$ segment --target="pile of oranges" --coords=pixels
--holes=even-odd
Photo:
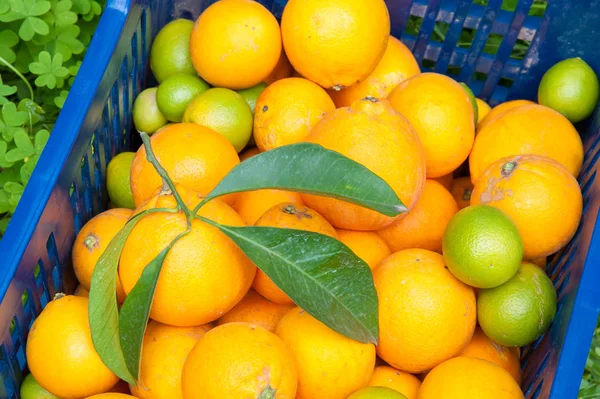
[[[435,73],[423,73],[407,46],[390,35],[390,20],[384,0],[289,0],[280,22],[261,5],[253,0],[220,0],[206,9],[194,24],[179,20],[166,25],[153,48],[151,67],[160,85],[141,94],[135,125],[150,134],[153,153],[172,179],[184,203],[192,210],[238,163],[267,151],[298,142],[316,143],[360,163],[385,180],[409,211],[394,218],[335,198],[273,189],[241,192],[210,201],[199,210],[199,215],[228,226],[268,226],[312,231],[340,240],[370,267],[379,300],[379,344],[358,342],[337,333],[300,308],[223,233],[201,220],[193,220],[190,233],[173,245],[162,266],[143,343],[138,384],[127,387],[103,364],[91,341],[87,297],[95,265],[112,240],[132,216],[150,208],[176,208],[176,200],[147,158],[142,145],[122,173],[134,209],[114,208],[95,216],[79,232],[73,247],[73,265],[80,285],[75,295],[57,296],[33,323],[27,345],[27,363],[40,388],[61,399],[104,398],[185,399],[369,399],[522,398],[519,348],[543,334],[554,316],[557,296],[544,272],[547,257],[562,249],[574,235],[582,213],[582,197],[576,178],[583,163],[583,146],[577,131],[566,117],[551,108],[525,100],[510,101],[491,108],[451,78]],[[148,213],[131,230],[120,256],[116,291],[121,304],[140,278],[146,266],[188,226],[182,211]],[[526,314],[539,325],[529,334],[528,325],[502,320],[509,285],[528,313],[531,301],[548,302],[541,315]],[[493,264],[478,264],[484,271],[465,265],[488,256],[517,259],[510,274],[497,281]],[[505,253],[482,253],[475,249],[482,237],[504,245]],[[176,75],[179,97],[166,95],[164,83]],[[500,220],[510,226],[505,232],[495,232]]]

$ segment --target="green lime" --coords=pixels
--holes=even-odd
[[[559,62],[550,68],[543,76],[538,91],[538,102],[559,112],[574,123],[581,121],[592,114],[598,102],[599,94],[599,83],[598,78],[592,68],[584,61],[580,58],[571,58]]]
[[[247,103],[250,107],[253,115],[254,115],[255,107],[257,100],[260,95],[268,86],[268,84],[261,82],[255,86],[245,89],[239,90],[237,91]],[[255,136],[251,135],[247,145],[251,146],[255,145],[254,137]]]
[[[190,36],[194,26],[194,22],[184,19],[177,19],[170,22],[161,29],[153,41],[150,54],[150,67],[157,81],[161,83],[169,77],[178,73],[182,73],[197,77],[190,55]]]
[[[110,199],[114,207],[134,209],[135,206],[130,185],[130,171],[133,160],[136,154],[133,152],[124,152],[115,156],[109,163],[107,167],[107,188]]]
[[[347,399],[407,399],[406,396],[395,390],[387,387],[371,386],[360,389],[357,391],[350,395]]]
[[[242,150],[248,142],[252,133],[253,125],[253,116],[250,108],[241,95],[229,89],[223,88],[212,88],[199,95],[190,102],[183,116],[183,122],[187,122],[196,123],[210,128],[221,134],[227,138],[238,152]]]
[[[156,96],[157,88],[149,88],[142,91],[135,100],[133,107],[133,119],[135,127],[138,131],[142,131],[151,134],[167,124],[167,121],[158,108],[156,101]]]
[[[58,397],[50,393],[41,386],[34,378],[32,374],[28,374],[25,378],[22,383],[20,390],[20,395],[21,399],[59,399]]]
[[[476,99],[476,98],[473,93],[469,86],[464,83],[461,82],[460,84],[467,93],[471,102],[473,108],[474,114],[474,119],[475,125],[477,125],[478,119],[478,105]]]
[[[556,312],[557,302],[556,292],[551,281],[542,269],[530,263],[523,263],[520,269],[514,277],[499,287],[481,290],[478,295],[477,307],[479,324],[486,335],[498,344],[506,346],[524,346],[531,343],[545,332],[551,323]]]
[[[158,107],[161,112],[169,121],[176,122],[181,122],[184,111],[192,99],[209,89],[209,85],[198,77],[179,73],[171,76],[159,85],[156,95],[156,99]]]
[[[516,226],[504,212],[496,208],[486,205],[474,205],[462,209],[452,217],[445,230],[442,243],[444,259],[448,268],[458,279],[467,284],[479,288],[491,288],[501,285],[513,277],[518,270],[523,257],[523,243]]]

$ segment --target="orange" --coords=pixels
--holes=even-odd
[[[422,249],[410,249],[393,253],[372,272],[379,299],[379,341],[377,352],[382,359],[397,369],[411,373],[421,373],[429,370],[444,361],[459,354],[470,341],[474,331],[476,322],[476,301],[473,289],[456,279],[445,266],[442,255]]]
[[[451,190],[453,181],[453,173],[450,173],[445,175],[431,179],[436,181],[439,183],[448,190]]]
[[[73,295],[82,297],[89,298],[89,291],[84,287],[80,284],[81,285],[78,285]],[[117,275],[117,279],[119,285],[120,283],[120,281]],[[124,296],[124,291],[123,294]]]
[[[410,121],[417,132],[425,150],[427,162],[427,178],[433,178],[442,176],[454,171],[467,159],[473,143],[474,135],[474,113],[469,94],[460,84],[448,77],[435,73],[422,73],[406,80],[396,87],[388,97],[393,107]]]
[[[33,377],[44,389],[57,396],[64,399],[78,399],[107,391],[117,383],[118,379],[104,364],[94,348],[89,325],[88,299],[74,296],[64,296],[59,295],[47,305],[35,320],[28,335],[26,350],[27,363]]]
[[[244,323],[229,323],[217,327],[207,333],[192,350],[185,364],[182,375],[182,390],[184,399],[208,398],[212,399],[261,398],[295,399],[297,387],[297,372],[292,355],[280,338],[260,326]]]
[[[172,180],[200,193],[207,195],[229,171],[240,162],[236,151],[230,142],[222,135],[206,127],[195,124],[181,123],[170,125],[151,136],[150,140],[153,152],[160,164],[167,172]],[[142,145],[137,152],[131,168],[131,186],[136,207],[153,195],[156,189],[162,186],[162,180],[151,164],[147,161],[145,149]]]
[[[277,326],[276,333],[285,343],[292,353],[298,369],[298,386],[297,399],[325,398],[330,399],[345,399],[355,391],[367,386],[375,364],[375,348],[373,344],[364,344],[346,337],[332,330],[300,308],[295,308],[286,314]]]
[[[96,395],[86,398],[89,399],[124,399],[131,398],[135,399],[135,397],[133,396],[121,393],[104,393],[102,394]]]
[[[372,99],[358,100],[350,108],[340,108],[326,116],[313,129],[307,141],[319,144],[326,148],[340,153],[365,166],[389,184],[399,198],[408,209],[412,209],[419,198],[423,189],[425,177],[425,154],[416,132],[404,117],[393,110],[388,101]],[[336,199],[303,194],[303,199],[308,206],[315,209],[332,223],[335,227],[353,230],[375,230],[390,225],[397,218],[385,216],[374,211]]]
[[[479,127],[479,123],[490,113],[491,109],[491,107],[484,101],[478,98],[476,98],[477,107],[478,109],[478,113],[477,128]]]
[[[545,269],[547,265],[547,257],[543,256],[545,257],[540,257],[527,261],[534,264],[539,267],[543,269]]]
[[[525,105],[535,104],[534,102],[527,100],[513,100],[506,102],[502,103],[496,106],[489,111],[481,121],[478,121],[477,128],[477,133],[486,125],[497,117],[510,109]]]
[[[524,399],[523,394],[519,386],[508,372],[496,365],[484,360],[466,357],[456,357],[443,363],[431,371],[424,380],[419,391],[418,399],[450,399],[463,398]]]
[[[306,79],[293,77],[280,80],[267,87],[259,97],[256,104],[254,123],[254,139],[261,152],[267,151],[275,148],[304,141],[314,126],[326,115],[335,110],[335,105],[325,90],[316,84]]]
[[[100,257],[114,237],[125,225],[132,213],[131,209],[114,208],[99,214],[88,221],[79,232],[73,245],[72,255],[73,267],[77,278],[84,289],[89,293],[93,271]],[[118,301],[122,303],[126,297],[118,277],[116,284]]]
[[[240,161],[243,161],[251,157],[260,153],[260,151],[257,147],[253,147],[245,150],[239,155],[240,159]]]
[[[525,260],[551,255],[567,244],[576,232],[582,213],[582,194],[576,179],[559,163],[551,159],[534,155],[518,155],[500,159],[492,164],[478,180],[473,190],[471,200],[472,204],[487,204],[502,210],[512,219],[520,233],[523,243]]]
[[[372,269],[373,269],[392,253],[385,242],[376,232],[358,231],[338,229],[337,230],[338,239],[347,246]]]
[[[271,302],[261,296],[251,289],[241,301],[231,310],[215,322],[216,326],[228,323],[239,322],[251,323],[264,328],[270,331],[274,331],[281,318],[294,306],[292,305],[282,305]]]
[[[286,54],[295,70],[308,79],[324,87],[339,90],[363,80],[375,69],[385,52],[390,32],[390,19],[384,0],[289,0],[286,5],[282,16],[281,27],[283,42]]]
[[[411,248],[419,248],[439,252],[442,248],[442,238],[447,225],[451,218],[458,210],[458,206],[449,191],[436,181],[427,179],[425,183],[423,194],[413,209],[403,218],[396,221],[390,226],[383,229],[378,232],[393,252]]]
[[[397,85],[408,78],[420,73],[419,65],[410,50],[399,40],[394,37],[390,36],[384,55],[377,66],[370,75],[358,83],[339,91],[333,90],[328,90],[337,107],[343,107],[350,106],[353,102],[369,96],[376,98],[386,98]]]
[[[381,386],[393,389],[403,394],[408,399],[416,399],[421,382],[416,376],[393,368],[389,366],[377,366],[374,371],[369,382],[369,386]]]
[[[216,228],[198,219],[194,219],[191,224],[191,231],[175,243],[163,262],[154,297],[150,317],[162,323],[177,326],[195,326],[215,320],[228,311],[243,298],[250,286],[255,274],[256,267],[233,242]],[[127,238],[120,258],[119,273],[124,289],[128,293],[133,289],[147,264],[153,259],[178,235],[186,230],[187,223],[182,211],[175,213],[162,212],[149,214],[140,219]],[[224,203],[218,200],[211,200],[198,211],[199,215],[229,226],[244,226],[243,222],[237,213]],[[176,202],[168,190],[160,193],[139,207],[136,212],[153,208],[175,208]],[[188,207],[192,208],[199,203],[202,196],[179,185],[178,190]]]
[[[213,86],[235,89],[242,89],[251,87],[263,81],[274,69],[279,59],[282,48],[280,29],[276,19],[266,8],[259,3],[251,0],[220,0],[208,7],[196,21],[190,37],[190,51],[193,64],[199,75]]]
[[[516,107],[506,111],[482,128],[477,135],[469,160],[471,179],[475,184],[480,177],[489,166],[501,158],[523,154],[531,154],[545,156],[551,158],[565,166],[574,176],[578,176],[583,160],[583,148],[581,139],[577,131],[569,121],[561,114],[549,108],[535,104]]]
[[[295,192],[273,189],[264,189],[252,191],[236,193],[232,208],[241,216],[243,221],[248,225],[252,225],[268,210],[274,206],[283,203],[293,203],[302,206],[303,202],[299,193]]]
[[[184,336],[193,338],[198,341],[201,337],[212,328],[212,324],[207,324],[195,326],[181,327],[173,326],[165,324],[152,320],[150,320],[147,325],[144,337],[144,339],[149,340],[156,341],[164,338],[168,338],[176,336]]]
[[[477,327],[473,336],[470,342],[460,355],[466,357],[471,357],[489,361],[503,368],[511,374],[519,385],[521,381],[521,373],[519,355],[516,347],[511,348],[500,345],[494,342],[484,334],[481,328]]]
[[[470,205],[471,196],[473,188],[474,187],[469,176],[457,178],[452,183],[451,193],[458,205],[459,209],[462,209]]]
[[[285,53],[285,51],[281,51],[280,57],[274,69],[263,81],[268,84],[271,84],[279,80],[286,78],[291,77],[293,72],[293,69]]]
[[[272,207],[263,214],[255,223],[256,226],[263,226],[303,230],[323,234],[337,239],[337,234],[335,230],[328,221],[315,211],[304,206],[287,202],[289,203],[281,203]],[[293,304],[292,299],[278,287],[273,282],[263,271],[258,270],[252,286],[260,294],[269,300],[278,304]]]

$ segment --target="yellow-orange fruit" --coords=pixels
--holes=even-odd
[[[527,100],[511,100],[513,101],[508,101],[500,104],[491,109],[485,116],[481,121],[478,121],[477,128],[478,132],[480,130],[487,124],[506,111],[510,109],[525,105],[535,104],[534,102]]]
[[[295,192],[273,189],[264,189],[255,191],[241,192],[236,194],[233,202],[232,207],[241,217],[244,222],[248,225],[254,225],[259,218],[268,210],[274,206],[283,203],[293,203],[299,206],[303,206],[304,204],[299,193]]]
[[[337,230],[338,239],[347,246],[360,258],[365,261],[371,270],[375,268],[380,263],[392,253],[385,242],[376,232],[358,231],[338,229]]]
[[[378,386],[387,387],[395,390],[406,396],[407,399],[417,399],[417,397],[421,382],[417,377],[409,373],[398,370],[388,366],[377,366],[374,371],[369,382],[368,386]]]

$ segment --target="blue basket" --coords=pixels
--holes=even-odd
[[[138,1],[132,0],[109,0],[106,9],[70,94],[16,212],[0,245],[1,268],[0,291],[3,297],[0,307],[0,398],[19,398],[18,390],[26,369],[25,340],[34,318],[58,291],[72,292],[76,283],[71,266],[71,248],[76,234],[86,221],[106,208],[107,198],[104,177],[109,160],[120,151],[131,149],[131,112],[133,100],[147,80],[149,46],[156,32],[172,18],[196,18],[211,1],[193,0]],[[423,69],[448,74],[469,84],[476,95],[495,104],[510,99],[535,99],[539,80],[549,66],[566,57],[581,56],[600,73],[600,0],[552,0],[543,17],[529,15],[535,0],[519,0],[515,11],[503,10],[501,0],[388,0],[394,36],[401,38],[412,50]],[[579,179],[584,195],[584,216],[575,237],[547,268],[558,291],[558,313],[548,333],[523,351],[523,387],[527,398],[576,398],[599,308],[600,294],[595,288],[600,278],[600,244],[596,226],[600,185],[595,183],[597,160],[600,156],[600,114],[597,109],[589,123],[577,127],[584,138],[586,157]],[[523,39],[532,43],[523,60],[514,59],[512,50]],[[286,0],[262,1],[277,17],[281,16]],[[496,55],[486,53],[486,42],[493,36],[503,37]],[[476,32],[471,46],[458,42],[463,30]],[[447,31],[443,40],[432,33],[441,27]],[[408,33],[409,22],[418,28]]]

